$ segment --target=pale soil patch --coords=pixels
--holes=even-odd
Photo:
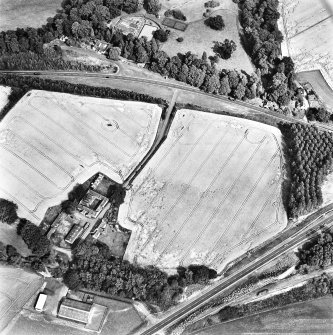
[[[9,225],[5,223],[1,222],[0,223],[0,242],[4,243],[6,245],[11,245],[15,247],[19,253],[23,256],[27,256],[31,254],[31,252],[21,237],[17,233],[17,229],[16,225]]]
[[[41,277],[34,273],[26,271],[22,269],[1,265],[0,266],[0,333],[23,307],[31,297],[41,286],[43,281]]]
[[[134,182],[132,191],[125,199],[129,206],[126,220],[138,225],[132,234],[124,258],[142,264],[154,264],[165,269],[174,268],[180,264],[184,266],[195,263],[205,264],[220,271],[228,263],[276,234],[285,228],[287,221],[281,198],[281,184],[284,172],[281,148],[281,134],[278,129],[251,121],[188,110],[179,110],[171,126],[168,137]]]
[[[37,28],[46,23],[47,18],[52,17],[56,14],[57,10],[61,8],[62,0],[0,0],[0,31],[10,29],[14,30],[18,27],[24,28],[25,27],[33,27]]]
[[[201,12],[200,17],[193,17],[194,21],[189,18],[190,22],[185,32],[170,28],[171,33],[167,42],[161,44],[163,50],[170,56],[175,56],[178,52],[185,53],[189,51],[201,57],[204,51],[210,56],[215,54],[212,49],[214,41],[224,41],[224,39],[231,39],[236,43],[237,47],[236,51],[232,54],[231,58],[227,60],[220,59],[216,67],[222,69],[234,69],[243,70],[250,74],[254,72],[254,68],[248,56],[240,43],[240,38],[238,30],[238,6],[230,0],[220,1],[221,6],[214,8],[212,16],[221,15],[225,23],[225,27],[223,31],[217,31],[207,27],[204,23],[205,18],[201,15],[205,10],[203,3],[207,1],[185,1],[182,5],[178,5],[174,8],[181,8],[186,16],[191,13]],[[179,37],[183,37],[184,41],[180,43],[175,40]],[[186,11],[188,5],[190,10]]]
[[[332,1],[326,0],[321,1],[301,0],[281,0],[280,4],[281,12],[281,17],[279,24],[283,33],[285,38],[285,42],[282,46],[283,55],[290,56],[295,62],[297,72],[318,69],[323,69],[333,82],[333,5]]]
[[[333,202],[333,173],[330,173],[325,179],[323,184],[321,188],[323,196],[323,206],[328,205],[328,204]]]
[[[5,86],[0,86],[0,113],[4,107],[5,107],[8,102],[8,96],[10,95],[11,91],[11,87]]]
[[[41,91],[31,91],[23,97],[3,120],[0,129],[1,173],[0,196],[11,200],[18,204],[19,208],[18,214],[22,217],[26,217],[38,223],[43,217],[48,207],[56,205],[66,198],[68,193],[76,183],[82,183],[93,175],[99,172],[103,173],[118,183],[122,183],[149,150],[155,137],[161,114],[161,108],[156,105],[146,103],[84,97],[67,94]]]

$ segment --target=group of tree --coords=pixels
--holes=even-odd
[[[325,108],[321,107],[318,108],[312,107],[310,108],[309,108],[306,115],[308,120],[311,121],[317,121],[326,123],[333,120],[333,117]]]
[[[293,218],[307,213],[317,208],[321,205],[323,201],[321,187],[324,178],[330,171],[332,167],[333,157],[333,138],[331,133],[327,132],[319,131],[315,126],[311,126],[292,123],[287,124],[281,124],[280,128],[285,140],[287,149],[287,155],[290,162],[290,191],[289,189],[287,208],[289,217]]]
[[[160,0],[144,0],[143,6],[147,12],[148,13],[152,14],[157,15],[159,11],[160,11],[162,6],[159,1]]]
[[[187,19],[186,17],[181,10],[177,9],[168,9],[164,14],[164,16],[168,17],[172,17],[171,16],[176,19],[183,21],[186,21]]]
[[[332,278],[325,274],[320,275],[322,276],[309,280],[305,285],[294,288],[286,292],[269,297],[265,299],[261,299],[250,303],[223,307],[218,313],[220,322],[224,322],[228,320],[258,313],[263,311],[285,306],[289,304],[305,301],[325,296],[325,295],[332,294],[333,286]]]
[[[301,249],[299,253],[300,265],[305,264],[310,267],[318,268],[322,268],[333,264],[333,242],[332,234],[328,233],[325,233],[319,237],[315,243],[310,244],[310,246],[306,245]]]
[[[18,217],[17,212],[18,206],[14,203],[11,201],[1,198],[0,199],[0,220],[3,224],[4,223],[11,225],[15,223],[17,221]]]
[[[216,277],[216,272],[203,266],[194,266],[187,268],[181,268],[178,275],[170,276],[153,266],[141,267],[134,265],[113,256],[107,246],[99,242],[94,242],[88,239],[82,243],[75,249],[73,261],[71,263],[69,269],[64,275],[64,282],[71,289],[76,289],[82,287],[89,289],[108,293],[113,295],[141,300],[160,307],[166,309],[175,304],[178,300],[185,286],[196,283],[206,283],[211,279]]]
[[[224,42],[219,42],[215,41],[212,50],[213,48],[214,53],[223,59],[229,59],[234,51],[235,51],[237,47],[235,42],[232,40],[225,39]]]
[[[215,16],[211,16],[204,21],[205,24],[212,29],[221,31],[222,30],[225,28],[225,24],[223,19],[221,15],[217,15]]]
[[[213,0],[209,1],[204,3],[205,8],[214,8],[219,6],[220,4],[220,2]]]
[[[51,246],[50,242],[44,234],[40,227],[36,225],[25,219],[21,219],[17,227],[17,233],[21,236],[23,240],[34,255],[41,257],[46,256],[50,251]]]

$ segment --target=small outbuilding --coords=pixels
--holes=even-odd
[[[35,310],[39,312],[42,312],[44,308],[46,302],[47,296],[46,294],[42,293],[40,293],[38,297],[37,301],[35,305]]]

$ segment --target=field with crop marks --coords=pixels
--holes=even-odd
[[[30,298],[39,290],[42,285],[43,279],[35,273],[29,272],[22,269],[0,265],[0,334],[8,324],[21,310]]]
[[[72,189],[75,184],[83,182],[98,172],[103,173],[118,183],[122,183],[124,179],[142,159],[151,146],[156,134],[162,109],[156,105],[139,102],[133,102],[85,97],[59,93],[40,91],[31,91],[24,96],[6,116],[0,124],[0,151],[1,155],[0,172],[1,176],[0,189],[0,197],[14,201],[19,207],[19,215],[38,222],[42,219],[48,207],[58,204],[67,197],[67,193]]]
[[[229,262],[284,229],[287,219],[281,199],[281,183],[284,177],[284,164],[281,149],[281,133],[277,128],[246,120],[189,110],[178,110],[167,138],[157,152],[134,181],[132,189],[126,196],[125,203],[120,209],[119,222],[136,222],[136,227],[132,233],[125,255],[128,260],[137,261],[142,264],[154,264],[165,269],[196,263],[205,264],[220,270]]]
[[[284,35],[284,41],[282,44],[282,55],[291,57],[295,63],[297,72],[310,70],[321,69],[327,76],[327,80],[333,84],[333,2],[330,0],[320,0],[316,1],[306,0],[280,0],[280,6],[281,18],[279,22],[279,26]]]

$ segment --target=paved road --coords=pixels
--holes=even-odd
[[[163,320],[140,333],[142,335],[149,335],[158,334],[158,332],[168,327],[185,316],[198,308],[214,297],[221,294],[228,289],[234,286],[239,282],[257,270],[281,255],[281,254],[298,246],[308,239],[312,235],[317,234],[319,227],[332,224],[333,220],[333,205],[328,205],[326,213],[320,215],[307,226],[304,227],[284,241],[253,262],[236,272],[222,280],[221,283],[199,297]]]
[[[281,121],[296,122],[307,124],[307,123],[301,120],[295,120],[294,118],[260,107],[255,106],[249,103],[238,100],[232,101],[227,97],[224,96],[211,94],[202,92],[198,88],[194,88],[188,85],[172,83],[167,81],[160,81],[149,79],[131,77],[101,73],[72,72],[70,71],[0,71],[0,73],[9,74],[13,74],[31,76],[44,76],[42,75],[61,77],[70,77],[93,78],[103,78],[106,80],[118,80],[134,82],[141,84],[155,84],[153,85],[177,89],[180,91],[195,93],[203,97],[210,97],[218,100],[227,102],[229,104],[234,106],[236,105],[248,108],[251,111],[262,114],[265,114],[275,118]],[[332,128],[322,125],[316,125],[320,130],[333,131]]]

